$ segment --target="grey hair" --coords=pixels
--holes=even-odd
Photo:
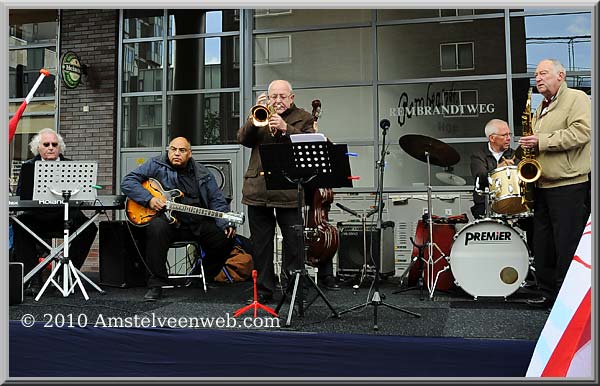
[[[548,59],[544,59],[541,61],[549,61],[552,63],[555,73],[558,74],[561,72],[566,76],[567,73],[566,70],[559,60],[551,58],[546,58]]]
[[[37,133],[31,140],[29,144],[31,152],[36,156],[40,154],[38,148],[40,144],[41,138],[43,134],[53,134],[56,136],[59,146],[59,154],[66,152],[66,146],[63,139],[61,135],[54,130],[50,128],[44,128]]]
[[[286,80],[274,80],[269,84],[268,91],[269,95],[272,85],[276,82],[283,82],[287,85],[289,89],[291,94],[293,94],[293,91],[292,86],[290,82]]]
[[[500,125],[507,125],[508,127],[508,123],[506,121],[499,119],[493,119],[489,121],[488,122],[485,127],[485,131],[486,137],[488,137],[493,134],[497,134],[496,133],[497,130]]]

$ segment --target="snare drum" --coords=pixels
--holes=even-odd
[[[450,266],[457,285],[477,300],[477,296],[507,297],[516,291],[526,279],[529,267],[529,252],[523,236],[513,228],[502,221],[490,219],[482,219],[469,224],[463,228],[455,235],[449,258]]]
[[[495,169],[489,173],[489,187],[492,197],[491,209],[495,212],[501,214],[508,214],[510,215],[525,212],[529,209],[522,203],[522,195],[519,176],[518,178],[518,166],[510,165]]]

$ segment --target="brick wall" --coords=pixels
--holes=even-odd
[[[101,195],[114,194],[116,190],[116,161],[117,151],[116,146],[117,112],[118,10],[62,10],[61,17],[60,54],[71,50],[79,56],[81,63],[87,65],[88,76],[83,76],[81,84],[76,89],[68,89],[62,84],[60,94],[59,117],[59,132],[64,137],[67,147],[66,156],[74,160],[98,160],[98,185],[104,187],[97,193]],[[82,270],[98,271],[98,236]],[[106,216],[101,215],[97,221],[107,220]],[[107,212],[110,218],[113,213]],[[83,111],[89,109],[88,113]]]

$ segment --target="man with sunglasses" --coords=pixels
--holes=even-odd
[[[229,212],[230,208],[212,173],[204,166],[193,160],[190,141],[183,137],[177,137],[170,142],[166,155],[151,158],[124,177],[121,184],[121,190],[132,200],[155,211],[159,212],[165,208],[166,203],[153,195],[141,185],[151,177],[159,182],[165,191],[175,189],[182,191],[184,195],[176,201],[182,204],[199,207],[221,212]],[[166,267],[167,255],[170,244],[175,241],[198,240],[205,254],[203,265],[206,278],[214,278],[222,268],[233,247],[235,232],[235,227],[223,219],[217,219],[182,212],[172,213],[178,222],[170,223],[166,216],[162,215],[155,216],[145,227],[145,257],[150,274],[147,285],[149,289],[144,297],[145,301],[156,301],[162,297],[162,287],[170,284]]]
[[[25,211],[17,217],[22,222],[37,235],[42,238],[62,237],[64,230],[64,208],[41,208],[39,209]],[[34,157],[24,163],[33,164],[38,161],[58,162],[62,160],[70,160],[63,155],[66,148],[63,138],[51,128],[44,128],[32,138],[29,145]],[[30,272],[38,263],[37,240],[28,232],[20,226],[14,226],[14,260],[24,263],[24,272]],[[69,249],[69,257],[77,269],[81,268],[88,254],[97,234],[97,226],[92,223],[83,230],[71,243]],[[70,229],[77,229],[89,219],[81,210],[70,207],[69,212]],[[41,288],[41,271],[30,280],[29,286],[25,290],[25,294],[35,296]],[[16,195],[21,195],[24,182],[20,174],[16,191]]]

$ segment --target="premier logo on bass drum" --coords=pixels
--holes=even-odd
[[[483,231],[479,232],[466,232],[465,239],[465,247],[471,242],[484,242],[497,241],[508,242],[512,241],[512,236],[511,232],[507,231],[490,231],[488,232]]]

